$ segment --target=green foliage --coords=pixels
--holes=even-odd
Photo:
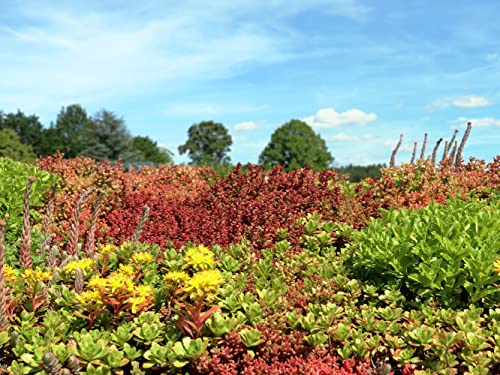
[[[230,165],[230,159],[227,154],[230,150],[232,143],[232,139],[227,130],[222,124],[211,121],[205,121],[191,126],[188,131],[188,139],[185,144],[179,146],[178,150],[181,155],[187,153],[191,160],[190,165],[201,166],[209,166],[216,169]]]
[[[55,125],[51,129],[54,146],[52,152],[57,150],[65,154],[66,158],[73,158],[77,156],[82,155],[84,147],[84,143],[92,144],[96,141],[92,134],[91,121],[86,111],[78,104],[72,104],[67,107],[63,107],[59,113]]]
[[[158,165],[163,164],[170,164],[173,162],[172,158],[172,154],[169,150],[158,147],[156,142],[152,141],[149,137],[136,136],[132,138],[129,151],[128,150],[129,156],[126,161],[134,163],[153,163]]]
[[[44,156],[51,155],[58,151],[63,153],[66,158],[74,158],[80,156],[87,156],[97,160],[102,160],[106,159],[114,161],[120,158],[132,163],[143,163],[166,164],[172,163],[172,152],[157,146],[149,137],[131,137],[122,118],[117,117],[114,113],[103,109],[91,117],[80,104],[72,104],[60,110],[56,122],[45,130],[35,115],[28,116],[21,112],[5,114],[0,111],[0,156],[7,156],[16,160],[31,161],[37,156]]]
[[[17,113],[4,114],[0,111],[0,130],[7,128],[12,129],[19,138],[20,142],[25,145],[31,145],[35,154],[35,156],[44,155],[47,143],[42,125],[36,115],[27,116],[18,109]]]
[[[132,241],[112,244],[96,243],[92,257],[66,258],[63,242],[54,241],[49,252],[36,257],[48,267],[24,271],[7,257],[0,289],[0,314],[8,318],[8,330],[0,332],[0,372],[19,374],[41,373],[54,374],[205,374],[246,373],[250,374],[303,373],[313,369],[330,374],[376,373],[429,374],[475,373],[500,374],[500,310],[497,305],[500,268],[498,225],[499,195],[493,191],[489,201],[451,199],[447,206],[432,205],[417,211],[384,211],[382,220],[372,222],[368,228],[361,232],[341,220],[327,222],[326,215],[313,211],[299,215],[292,226],[280,229],[267,247],[258,247],[246,238],[237,244],[208,247],[191,243],[185,247],[169,244],[164,247]],[[362,185],[350,183],[326,185],[322,189],[334,189],[336,194],[355,195],[357,187],[369,193],[369,182]],[[35,289],[40,297],[37,312],[29,312],[30,291]],[[234,209],[254,205],[261,197],[254,195]],[[82,284],[77,285],[74,274],[78,268],[84,276]],[[7,248],[14,246],[18,238],[7,238]],[[259,219],[256,214],[244,219],[251,222]],[[288,213],[279,217],[282,223]],[[24,190],[25,180],[18,189]]]
[[[277,165],[285,166],[285,170],[289,171],[301,167],[310,166],[313,170],[320,171],[330,166],[334,160],[327,148],[325,141],[317,134],[313,130],[309,125],[302,121],[298,120],[293,120],[283,125],[274,132],[269,143],[262,152],[259,158],[259,163],[263,164],[267,168]]]
[[[20,139],[14,130],[10,128],[4,128],[0,130],[0,157],[5,157],[10,158],[17,161],[29,162],[35,160],[35,154],[31,145],[22,143]]]
[[[36,223],[42,218],[35,209],[43,207],[49,191],[59,181],[58,177],[50,173],[40,170],[36,167],[4,158],[0,158],[0,197],[0,217],[3,218],[7,213],[10,216],[7,227],[7,234],[8,238],[18,238],[22,228],[22,219],[23,211],[24,193],[28,177],[32,176],[36,179],[31,189],[30,203],[32,209],[30,212]]]
[[[101,110],[93,116],[91,123],[96,142],[89,142],[88,138],[82,153],[83,155],[92,157],[97,160],[106,159],[114,161],[121,157],[126,157],[129,149],[131,138],[123,119],[118,117],[112,112],[105,110]],[[95,150],[95,145],[100,145],[105,152],[104,155],[99,155]],[[95,156],[91,154],[94,152]]]
[[[366,178],[370,178],[381,177],[381,173],[380,168],[387,167],[383,164],[375,164],[364,166],[355,165],[349,164],[349,165],[341,167],[335,169],[339,176],[347,175],[350,182],[359,182]]]
[[[500,278],[493,270],[494,261],[500,257],[500,204],[498,200],[482,201],[463,201],[457,198],[449,199],[447,205],[431,204],[427,207],[417,210],[393,210],[382,212],[383,219],[372,221],[365,229],[354,235],[353,251],[351,256],[352,270],[355,276],[382,286],[392,285],[404,291],[409,299],[422,302],[432,300],[444,306],[458,307],[467,305],[471,303],[488,306],[498,305],[500,301],[500,289],[494,285]]]

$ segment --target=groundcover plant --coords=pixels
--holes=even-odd
[[[382,177],[355,184],[339,179],[333,171],[315,172],[306,168],[285,173],[280,167],[267,172],[258,166],[238,166],[226,177],[218,177],[208,169],[178,166],[125,171],[119,166],[84,158],[67,160],[57,156],[37,161],[36,166],[17,163],[0,169],[0,178],[9,178],[14,189],[2,193],[0,229],[0,373],[27,374],[500,374],[500,198],[499,157],[489,163],[476,160],[453,166],[445,161],[436,166],[424,161],[382,170]]]

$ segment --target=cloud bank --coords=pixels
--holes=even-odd
[[[344,112],[338,112],[332,108],[326,108],[324,109],[320,109],[315,115],[302,119],[307,123],[314,128],[327,129],[338,128],[349,125],[361,126],[376,120],[378,116],[374,113],[367,113],[357,109],[351,109]]]

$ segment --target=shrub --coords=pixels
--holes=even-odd
[[[433,203],[423,209],[395,210],[384,211],[381,219],[372,221],[366,228],[353,235],[352,254],[351,252],[352,271],[355,276],[377,284],[383,287],[389,285],[401,288],[410,300],[419,301],[434,300],[441,305],[453,307],[469,305],[470,303],[487,306],[499,305],[500,301],[500,289],[493,284],[500,280],[500,276],[494,273],[493,266],[496,259],[500,257],[500,205],[497,194],[489,201],[450,199],[445,206]]]
[[[35,180],[31,188],[30,200],[31,212],[32,218],[37,222],[41,219],[41,215],[35,210],[43,207],[49,194],[50,190],[59,180],[55,175],[45,172],[34,166],[18,162],[5,158],[0,158],[0,219],[4,218],[5,214],[9,213],[9,218],[7,226],[7,239],[15,239],[19,238],[22,228],[23,212],[23,204],[25,188],[29,177],[33,176]]]

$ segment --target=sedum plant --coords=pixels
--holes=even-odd
[[[494,264],[500,256],[500,202],[495,199],[484,201],[475,200],[463,201],[457,198],[451,198],[446,205],[431,204],[423,209],[415,210],[390,210],[382,213],[382,219],[372,221],[366,228],[353,235],[352,251],[348,262],[352,268],[353,275],[383,287],[390,285],[401,289],[408,299],[418,302],[434,301],[443,306],[458,307],[474,304],[490,307],[500,304],[500,289],[496,284],[500,279],[500,275],[494,271]]]

